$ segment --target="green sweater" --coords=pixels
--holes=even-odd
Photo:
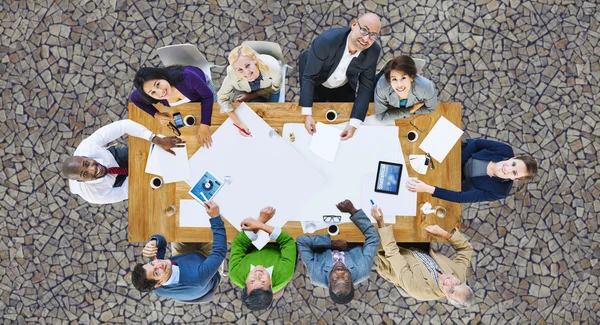
[[[246,255],[247,248],[253,244],[244,231],[237,235],[232,244],[231,248],[229,266],[229,276],[232,282],[241,288],[245,287],[245,283],[250,270],[251,265],[260,265],[266,268],[274,266],[271,279],[273,294],[284,288],[288,282],[292,279],[295,269],[296,259],[296,244],[293,238],[283,230],[276,240],[279,245],[273,243],[269,243],[261,250],[254,250]]]

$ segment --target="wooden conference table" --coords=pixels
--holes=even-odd
[[[165,215],[164,208],[169,205],[175,205],[179,208],[179,199],[193,199],[188,193],[190,187],[184,182],[165,184],[157,190],[152,190],[149,184],[153,175],[144,173],[150,144],[146,139],[129,137],[129,211],[128,238],[130,242],[146,242],[152,234],[163,234],[169,242],[205,242],[212,241],[212,233],[210,228],[197,228],[179,227],[179,213],[169,217]],[[417,177],[428,184],[454,190],[461,190],[461,145],[459,140],[442,163],[435,162],[435,169],[428,171],[426,175],[417,174],[409,165],[408,154],[424,154],[418,147],[428,132],[442,115],[461,129],[461,103],[438,103],[436,111],[430,114],[416,115],[408,119],[395,120],[399,130],[399,135],[409,177]],[[424,226],[437,224],[448,231],[456,226],[460,229],[461,219],[461,205],[434,198],[428,193],[417,193],[417,216],[397,216],[393,226],[395,237],[398,242],[421,242],[440,241],[425,232]],[[304,119],[296,103],[247,103],[254,111],[282,134],[284,123],[303,123]],[[197,126],[180,128],[181,136],[186,142],[189,159],[200,148],[195,138],[199,122],[200,103],[189,103],[172,108],[158,106],[159,111],[180,112],[182,117],[192,113],[197,119]],[[328,123],[325,118],[325,111],[332,109],[340,113],[335,123],[348,122],[352,108],[352,103],[314,103],[313,116],[317,122]],[[155,119],[137,107],[133,103],[129,103],[129,118],[145,126],[153,132],[168,135],[175,135],[168,127],[160,125]],[[364,242],[364,235],[351,223],[339,225],[341,234],[335,237],[352,242]],[[440,205],[446,208],[446,218],[439,218],[433,214],[425,215],[418,210],[423,202],[431,202],[433,206]],[[215,103],[212,119],[211,134],[227,119],[227,114],[219,114],[219,106]],[[282,228],[295,238],[303,234],[301,223],[297,221],[290,221]],[[411,143],[404,137],[408,131],[416,129],[410,123],[411,119],[420,131],[417,141]],[[232,241],[238,232],[223,215],[226,226],[228,241]],[[259,211],[248,211],[248,216],[258,216]],[[367,116],[375,113],[371,102]],[[316,234],[326,234],[326,229],[316,231]]]

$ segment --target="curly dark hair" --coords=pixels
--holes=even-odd
[[[132,272],[132,282],[135,288],[142,292],[148,292],[153,290],[155,286],[158,282],[157,280],[148,279],[146,276],[146,271],[143,267],[144,264],[138,263],[134,268]]]
[[[149,80],[159,79],[163,79],[168,81],[171,86],[174,86],[181,82],[181,74],[185,67],[181,65],[174,65],[162,68],[142,67],[136,74],[133,81],[134,87],[140,92],[143,97],[149,104],[153,104],[158,102],[158,100],[154,99],[144,92],[143,87],[144,83]]]

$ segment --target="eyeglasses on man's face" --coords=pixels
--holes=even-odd
[[[357,23],[359,28],[360,33],[364,36],[369,36],[369,37],[372,41],[376,41],[380,38],[379,37],[378,33],[372,33],[366,28],[362,27],[358,21],[357,19]]]

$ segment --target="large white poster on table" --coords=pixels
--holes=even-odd
[[[189,161],[191,176],[187,182],[192,188],[207,170],[222,181],[231,180],[231,184],[225,184],[213,200],[219,204],[222,216],[240,231],[240,222],[247,217],[257,218],[261,209],[267,206],[273,206],[278,211],[268,224],[275,226],[282,226],[289,220],[298,220],[299,208],[309,200],[315,190],[321,187],[325,180],[322,174],[286,141],[278,136],[270,137],[271,127],[246,105],[242,103],[235,112],[240,119],[251,131],[253,137],[242,137],[230,118],[226,120],[212,136],[213,144],[210,149],[200,148]],[[260,250],[268,241],[268,234],[261,232],[254,244]],[[208,218],[205,211],[200,211],[203,217]]]
[[[394,126],[361,126],[350,140],[340,142],[335,160],[331,162],[320,157],[310,150],[311,137],[306,131],[303,124],[284,124],[283,140],[287,141],[303,156],[321,171],[328,181],[315,191],[308,203],[303,206],[297,220],[307,221],[309,220],[322,221],[322,216],[328,214],[341,215],[334,204],[348,198],[353,201],[357,208],[361,208],[370,216],[371,199],[384,210],[386,222],[395,223],[395,215],[416,216],[416,194],[408,191],[405,185],[408,175],[404,165],[398,195],[379,193],[374,192],[375,180],[379,161],[385,161],[405,164],[398,137],[398,128]],[[335,125],[341,133],[346,124]],[[345,215],[342,222],[350,222]]]

